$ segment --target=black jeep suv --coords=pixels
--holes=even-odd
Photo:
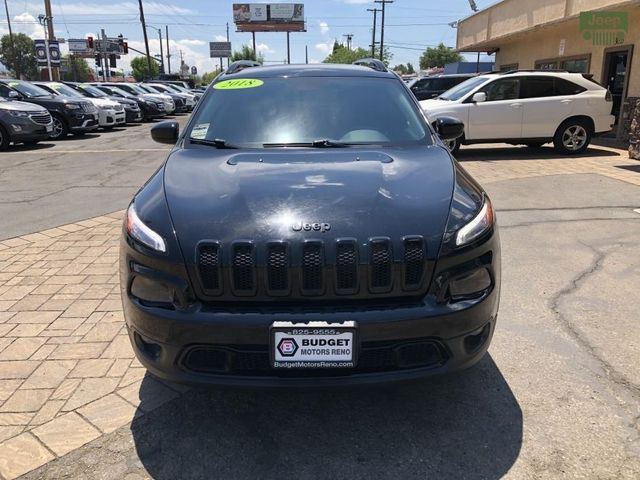
[[[49,135],[51,139],[60,139],[65,137],[70,133],[79,135],[98,129],[98,110],[91,102],[76,98],[61,96],[56,96],[45,90],[27,81],[2,79],[0,83],[0,96],[11,99],[35,104],[45,108],[50,112],[53,120],[53,129]]]
[[[165,162],[135,196],[127,211],[121,246],[121,288],[127,327],[137,357],[153,375],[179,382],[261,386],[361,384],[415,378],[469,367],[479,361],[487,350],[496,324],[500,286],[500,246],[493,208],[485,192],[449,153],[442,141],[462,134],[461,122],[448,118],[437,120],[435,130],[427,122],[416,99],[397,75],[387,71],[381,62],[368,59],[354,66],[316,65],[259,67],[252,62],[236,62],[210,85],[181,135],[176,122],[166,121],[151,128],[154,140],[175,145]]]

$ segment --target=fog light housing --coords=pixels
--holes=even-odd
[[[138,275],[133,280],[130,291],[133,296],[144,302],[155,304],[173,304],[173,294],[167,286],[163,284],[145,277]]]
[[[22,131],[22,127],[19,125],[13,124],[11,125],[14,131],[16,132],[20,132]]]
[[[473,271],[457,277],[453,279],[449,282],[449,294],[452,301],[476,297],[485,292],[492,284],[490,272],[485,268],[480,268]]]

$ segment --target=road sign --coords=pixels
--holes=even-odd
[[[68,44],[69,52],[74,54],[93,53],[93,49],[89,49],[87,39],[82,38],[80,39],[69,39]]]
[[[95,51],[100,53],[115,54],[123,54],[122,47],[118,38],[107,38],[106,43],[101,39],[96,39],[94,43],[95,43]]]
[[[231,50],[231,42],[210,42],[210,58],[225,58],[230,57],[232,53]]]
[[[196,66],[192,66],[191,69],[191,74],[193,75],[197,75],[197,68]]]

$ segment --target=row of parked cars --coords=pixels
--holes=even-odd
[[[12,143],[35,144],[43,140],[55,140],[63,138],[70,134],[81,135],[99,128],[108,129],[132,123],[151,120],[176,113],[190,113],[202,95],[202,91],[194,91],[179,83],[160,82],[132,83],[115,82],[93,83],[38,81],[33,82],[9,79],[0,79],[0,150],[4,150]]]

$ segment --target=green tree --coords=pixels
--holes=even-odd
[[[62,61],[67,64],[68,70],[63,75],[63,80],[68,81],[76,81],[85,82],[93,80],[93,72],[87,63],[86,60],[75,55],[70,55],[68,54],[63,57]]]
[[[406,64],[407,74],[414,74],[415,72],[415,70],[411,62],[409,62]]]
[[[408,71],[407,67],[403,64],[399,64],[391,69],[401,75],[407,74],[408,72]]]
[[[199,83],[207,87],[220,72],[219,68],[211,72],[206,72],[202,74],[201,79]]]
[[[334,43],[334,51],[323,60],[323,63],[346,64],[350,64],[359,59],[371,57],[371,51],[360,47],[355,49],[350,50],[343,46],[336,48]],[[383,57],[383,61],[387,66],[393,55],[385,48]],[[375,58],[379,58],[379,52],[375,51]]]
[[[158,64],[156,60],[152,59],[151,62],[151,75],[148,74],[148,67],[147,58],[142,56],[138,57],[134,57],[131,61],[132,74],[137,81],[142,81],[148,78],[154,78],[158,76],[160,69]]]
[[[463,57],[451,47],[446,47],[442,42],[435,48],[430,47],[425,50],[421,56],[419,64],[422,70],[435,67],[444,67],[445,64],[463,61]]]
[[[0,60],[13,74],[16,78],[36,79],[38,75],[34,41],[28,36],[22,33],[13,33],[13,48],[9,35],[4,35],[0,40]]]
[[[230,58],[231,62],[242,60],[253,60],[258,62],[262,64],[264,62],[264,58],[262,54],[256,55],[252,48],[247,45],[243,45],[240,51],[234,51]]]

